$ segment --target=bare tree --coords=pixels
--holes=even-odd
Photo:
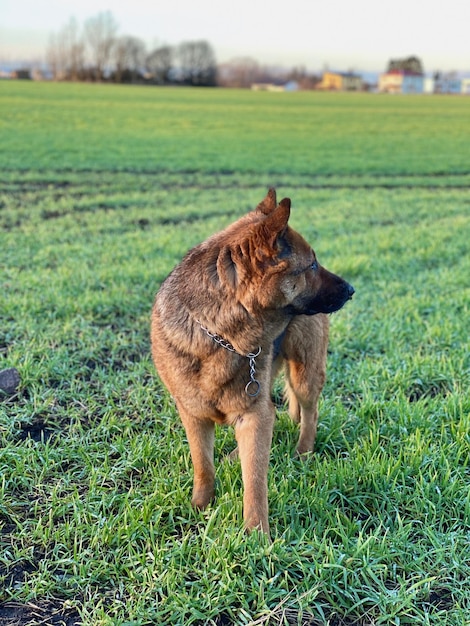
[[[242,88],[246,88],[259,81],[260,73],[261,72],[260,67],[257,61],[249,57],[240,57],[232,60],[224,64],[219,67],[219,82],[224,86]]]
[[[85,24],[85,33],[86,39],[91,49],[91,54],[92,64],[95,74],[97,80],[102,80],[111,60],[111,54],[115,41],[118,25],[110,11],[100,13],[94,17],[88,19]]]
[[[137,80],[141,74],[141,71],[145,63],[146,54],[146,50],[144,42],[138,38],[131,36],[122,36],[115,40],[114,48],[115,72],[115,78],[116,82],[133,82]]]
[[[78,23],[73,17],[65,27],[56,35],[51,36],[46,54],[46,58],[55,80],[79,80],[83,75],[85,67],[85,46],[83,41],[80,37]]]
[[[69,61],[67,70],[71,80],[79,80],[85,68],[85,45],[83,39],[80,38],[78,25],[75,19],[72,18],[65,30],[65,37],[68,42]]]
[[[181,80],[184,84],[196,86],[214,86],[216,83],[216,78],[217,72],[215,55],[212,48],[208,42],[204,41],[196,41],[192,42],[185,42],[180,45],[178,51],[181,75]]]
[[[166,45],[156,48],[147,55],[145,45],[139,38],[128,35],[117,37],[118,26],[111,11],[99,13],[85,21],[82,35],[76,21],[72,19],[59,33],[51,36],[47,52],[47,60],[55,80],[103,80],[110,77],[118,82],[136,82],[144,79],[143,70],[147,69],[157,84],[180,83],[195,86],[215,86],[217,79],[217,66],[214,52],[208,41],[198,41],[184,42],[177,48]]]
[[[146,67],[153,76],[154,80],[157,84],[167,84],[171,82],[171,73],[174,67],[174,62],[175,52],[173,47],[166,45],[154,50],[147,56],[146,63]]]
[[[60,46],[60,42],[59,38],[56,34],[52,34],[49,39],[48,46],[46,50],[46,62],[52,74],[53,80],[59,80],[64,77],[63,75],[64,69],[63,71],[64,62],[63,55]]]

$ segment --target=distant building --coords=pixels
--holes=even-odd
[[[24,69],[20,69],[16,70],[11,73],[11,78],[13,79],[26,80],[31,80],[31,72],[29,69],[25,68]]]
[[[298,82],[294,80],[289,80],[284,86],[284,90],[288,92],[298,91],[300,88],[299,84]]]
[[[252,83],[251,88],[254,91],[262,91],[277,92],[281,92],[285,91],[284,85],[282,84],[266,83]]]
[[[318,89],[328,91],[361,91],[363,88],[363,81],[361,76],[353,73],[329,72],[324,72],[322,80],[316,87]]]
[[[380,75],[379,78],[378,88],[379,92],[395,94],[401,93],[403,78],[402,73],[396,69],[391,71]]]
[[[292,80],[285,83],[280,84],[270,83],[252,83],[251,88],[254,91],[284,92],[290,92],[299,90],[299,85],[297,81]]]
[[[462,89],[462,80],[456,77],[436,76],[434,83],[434,93],[441,94],[461,94],[463,90]]]
[[[424,93],[425,82],[424,75],[406,70],[398,69],[393,69],[379,76],[379,92],[395,94],[419,94]]]
[[[465,78],[463,79],[462,80],[462,88],[461,93],[464,94],[470,95],[470,78]]]
[[[424,93],[424,76],[420,75],[404,73],[403,77],[402,86],[402,93],[407,94],[420,94]]]
[[[427,94],[433,94],[434,92],[434,79],[429,77],[425,77],[424,80],[424,93]]]

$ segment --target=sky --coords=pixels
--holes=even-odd
[[[114,0],[68,0],[0,0],[0,61],[43,60],[50,35],[59,32],[73,16],[82,27],[86,19],[110,10],[119,26],[118,34],[140,37],[150,48],[162,44],[177,45],[183,41],[206,40],[212,45],[219,63],[238,57],[252,57],[261,64],[284,67],[302,66],[312,71],[333,70],[372,72],[384,72],[389,59],[417,55],[422,61],[426,72],[443,71],[470,72],[470,0],[332,0],[129,0],[125,2]]]

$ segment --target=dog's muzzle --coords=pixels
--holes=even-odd
[[[353,295],[354,295],[355,291],[354,287],[351,284],[347,283],[346,284],[347,286],[348,300],[351,300]]]

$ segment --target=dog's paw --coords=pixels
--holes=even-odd
[[[313,449],[308,448],[298,447],[295,452],[294,457],[296,459],[300,460],[305,461],[312,456],[314,452]]]

